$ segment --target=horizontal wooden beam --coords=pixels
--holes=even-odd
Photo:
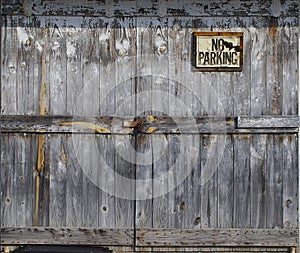
[[[251,246],[272,247],[281,247],[298,246],[298,231],[289,229],[210,229],[202,230],[180,229],[142,229],[137,231],[137,246],[181,246],[179,247],[188,246],[209,246],[240,247],[244,246],[247,247]]]
[[[133,245],[134,234],[132,229],[119,229],[85,228],[72,228],[38,227],[32,227],[16,228],[11,227],[7,228],[1,228],[1,243],[7,245],[24,245],[28,244],[33,245],[37,244],[42,245],[89,245],[106,246],[115,245],[126,246]]]
[[[269,116],[249,117],[238,117],[237,122],[237,127],[240,128],[295,128],[299,127],[299,116],[295,115],[296,116]]]
[[[83,117],[61,116],[42,116],[4,115],[0,117],[0,131],[3,133],[35,133],[39,134],[50,133],[110,134],[180,134],[252,134],[261,133],[265,134],[270,133],[298,133],[298,116],[250,117],[193,117],[177,117],[153,116],[140,117],[135,120],[131,119],[112,117]]]
[[[293,16],[298,17],[298,2],[294,0],[279,1],[276,5],[273,0],[255,0],[251,1],[251,5],[246,1],[231,0],[227,1],[215,1],[211,0],[203,1],[192,0],[180,1],[134,1],[130,0],[118,1],[101,1],[97,0],[81,1],[79,5],[77,1],[73,1],[67,0],[63,1],[57,0],[31,0],[27,1],[21,0],[2,0],[3,9],[3,15],[16,15],[35,16],[50,15],[55,16],[59,15],[66,16],[104,16],[108,17],[115,16],[119,17],[134,16],[141,16],[145,17],[150,16],[203,16],[207,17],[212,16],[225,16],[227,17],[234,16]]]
[[[136,246],[139,247],[164,247],[215,247],[221,249],[220,247],[293,247],[298,245],[298,231],[295,229],[206,229],[202,230],[188,229],[137,229],[136,234]],[[16,228],[10,227],[1,229],[1,243],[5,245],[86,245],[109,246],[134,246],[134,230],[129,228],[125,229],[80,228],[34,227],[20,227]]]

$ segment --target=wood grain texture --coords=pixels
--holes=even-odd
[[[208,245],[229,246],[272,246],[281,246],[286,245],[293,246],[297,245],[297,238],[296,240],[297,230],[279,230],[281,229],[273,230],[258,230],[228,229],[224,230],[218,229],[203,230],[165,229],[144,229],[141,237],[137,242],[138,246],[204,246]]]
[[[12,228],[7,227],[1,229],[1,235],[2,233],[1,242],[3,244],[13,244],[18,245],[23,244],[47,244],[76,245],[96,245],[101,246],[118,245],[122,246],[128,245],[132,245],[133,241],[132,232],[130,229],[120,229],[122,228],[114,229],[90,228],[81,227],[77,228],[62,227],[30,227],[22,228],[18,227]]]
[[[298,2],[294,0],[290,0],[277,4],[270,0],[262,2],[260,1],[254,1],[251,4],[236,0],[226,1],[219,3],[208,1],[204,3],[191,0],[183,2],[175,0],[167,2],[161,1],[124,1],[121,3],[116,1],[112,2],[92,0],[83,2],[66,0],[63,4],[56,1],[42,0],[35,0],[28,3],[19,0],[9,1],[7,0],[2,2],[4,14],[20,14],[29,16],[32,15],[62,15],[95,16],[133,16],[207,16],[262,16],[297,15],[298,11]]]
[[[299,195],[296,187],[293,187],[299,183],[297,175],[298,165],[298,161],[297,157],[298,151],[298,135],[288,135],[284,136],[283,143],[283,157],[286,159],[283,159],[283,191],[282,195],[283,209],[283,228],[293,228],[298,227],[298,221],[297,217],[298,209],[298,203],[297,199]]]
[[[282,194],[283,190],[283,148],[282,144],[284,136],[275,136],[267,136],[267,145],[266,149],[267,153],[266,160],[266,179],[268,183],[266,185],[266,224],[267,228],[277,228],[283,226],[283,208],[282,210],[283,202],[283,198]]]
[[[250,146],[250,136],[248,135],[238,136],[234,136],[234,142],[233,146],[234,154],[234,200],[234,213],[233,228],[245,228],[250,227],[251,209],[251,180],[250,153],[251,155]]]

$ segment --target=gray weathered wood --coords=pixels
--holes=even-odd
[[[66,179],[67,167],[65,154],[64,152],[65,140],[64,136],[57,136],[59,137],[49,139],[50,155],[49,153],[50,167],[50,172],[49,201],[50,199],[49,208],[49,226],[66,226],[66,205],[67,201],[66,196],[66,187],[67,177]]]
[[[233,228],[246,228],[250,227],[251,209],[251,183],[250,178],[251,174],[250,167],[250,157],[251,153],[250,146],[250,142],[251,138],[250,135],[234,135],[233,149],[234,151],[233,156],[234,154],[234,194],[234,207]]]
[[[282,160],[283,166],[282,178],[283,188],[282,199],[283,211],[283,228],[294,228],[298,227],[298,220],[297,216],[298,212],[298,205],[299,207],[298,198],[299,194],[296,185],[300,184],[299,183],[298,172],[298,160],[297,156],[299,147],[298,146],[298,135],[288,135],[283,137],[283,143],[280,145],[283,145],[283,162]]]
[[[270,0],[261,2],[257,0],[249,4],[236,0],[217,3],[212,1],[204,2],[199,2],[192,0],[183,2],[175,0],[167,2],[161,1],[124,1],[120,2],[114,1],[86,1],[84,2],[67,0],[62,3],[57,1],[42,0],[24,1],[18,0],[10,1],[6,0],[2,2],[4,14],[24,15],[28,16],[33,15],[67,15],[90,16],[150,16],[238,16],[262,16],[297,15],[298,7],[298,2],[294,0],[287,1],[277,4]]]
[[[233,141],[232,136],[226,136],[224,150],[222,155],[219,150],[220,162],[218,169],[218,208],[217,206],[218,212],[218,228],[229,228],[233,226],[233,219],[234,197],[232,193],[234,192],[234,171],[233,162],[234,164],[233,155]]]
[[[253,117],[249,117],[243,116],[245,117],[238,117],[237,122],[237,127],[240,128],[290,128],[299,127],[299,117],[297,116],[269,116]]]
[[[105,245],[105,246],[114,245],[132,245],[133,241],[133,234],[131,229],[120,229],[122,228],[114,229],[92,228],[79,227],[77,228],[62,227],[15,227],[13,228],[7,227],[1,229],[1,244],[13,244],[17,245],[32,244],[51,244],[74,245],[96,245],[100,246]]]
[[[220,117],[175,117],[171,118],[162,116],[156,116],[150,120],[146,117],[137,118],[133,120],[127,118],[109,117],[103,117],[95,118],[91,117],[51,116],[23,116],[1,115],[1,131],[5,133],[13,132],[28,133],[83,133],[96,134],[134,134],[134,128],[136,132],[148,134],[175,133],[195,134],[200,133],[252,133],[293,132],[297,132],[297,128],[296,121],[299,116],[251,117],[226,118]]]
[[[206,246],[210,245],[227,246],[264,246],[262,247],[271,246],[297,246],[297,230],[286,230],[282,229],[268,230],[232,229],[211,229],[199,230],[177,229],[143,229],[141,232],[137,231],[139,238],[137,241],[137,246]]]
[[[250,195],[251,209],[250,228],[266,228],[266,217],[267,209],[269,206],[266,202],[266,176],[266,166],[267,160],[266,158],[268,153],[267,152],[266,144],[267,140],[267,135],[256,135],[251,137],[250,152],[251,152],[250,161],[250,167],[251,165],[250,171],[251,191]]]
[[[283,165],[282,161],[284,160],[283,153],[283,148],[282,144],[283,140],[283,136],[271,135],[267,137],[266,158],[265,162],[266,170],[266,179],[268,183],[266,185],[266,198],[265,196],[266,204],[266,228],[279,228],[283,227],[283,209],[278,207],[283,207],[283,198],[282,194],[283,190]]]

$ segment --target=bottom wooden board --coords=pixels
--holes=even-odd
[[[43,245],[95,245],[99,246],[103,245],[107,246],[114,245],[120,245],[124,246],[133,245],[133,238],[134,238],[132,229],[113,229],[91,228],[73,228],[43,227],[31,227],[15,228],[12,227],[8,228],[1,228],[1,244],[12,245],[21,245],[28,244],[32,245],[36,244]]]
[[[298,246],[298,230],[280,229],[208,229],[204,230],[182,229],[143,229],[137,231],[137,246],[211,246],[252,246],[270,246],[274,247],[291,246]]]
[[[112,229],[90,228],[66,228],[38,227],[14,228],[1,228],[1,243],[4,245],[23,245],[27,244],[32,245],[36,244],[43,245],[86,245],[109,246],[129,246],[146,247],[150,246],[157,247],[293,247],[298,245],[298,230],[294,229],[207,229],[203,230],[189,229],[138,229],[135,234],[134,229]],[[136,233],[136,241],[134,244],[134,236]]]

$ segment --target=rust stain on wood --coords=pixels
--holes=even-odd
[[[45,27],[44,32],[44,43],[42,59],[42,67],[41,80],[40,99],[40,115],[44,115],[48,114],[47,103],[47,95],[46,76],[46,60],[47,52],[46,45],[47,35],[47,31]]]
[[[38,143],[37,166],[36,172],[35,191],[35,203],[34,210],[33,225],[38,227],[39,223],[39,210],[40,202],[39,204],[40,194],[40,179],[41,173],[44,169],[45,165],[45,139],[44,135],[39,135],[38,138]],[[47,94],[46,75],[46,61],[47,51],[46,47],[47,35],[47,28],[45,28],[43,32],[44,38],[44,44],[42,58],[42,66],[40,96],[40,115],[47,115],[48,113],[47,102],[48,98]],[[38,131],[42,133],[45,131],[42,129]]]
[[[67,161],[67,157],[65,151],[64,145],[62,143],[61,152],[61,160],[65,167],[66,167]]]
[[[110,133],[112,132],[108,129],[101,126],[99,126],[95,124],[87,122],[61,122],[56,125],[61,126],[78,126],[87,128],[96,132],[97,133]]]

